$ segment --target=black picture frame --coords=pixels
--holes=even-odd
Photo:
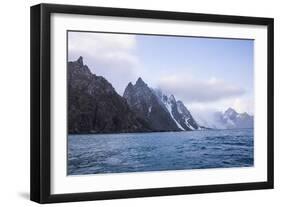
[[[273,144],[274,126],[274,72],[273,68],[274,58],[274,20],[270,18],[205,14],[144,10],[81,6],[46,4],[40,4],[31,7],[31,34],[30,38],[31,46],[31,55],[30,57],[31,69],[31,144],[30,159],[31,163],[30,186],[30,199],[35,202],[42,203],[81,201],[111,199],[157,196],[203,193],[265,189],[272,189],[274,186],[274,148]],[[51,87],[50,82],[51,78],[50,63],[51,53],[50,46],[50,34],[51,30],[50,23],[50,17],[52,13],[59,13],[124,17],[144,18],[155,19],[206,22],[228,23],[237,24],[260,25],[267,26],[267,41],[268,45],[267,50],[267,73],[268,77],[267,84],[267,91],[268,95],[267,100],[267,111],[268,115],[267,120],[268,129],[267,136],[267,181],[263,182],[257,182],[226,184],[197,186],[175,187],[129,190],[98,192],[91,192],[67,194],[51,194],[51,179],[50,175],[51,165],[50,155],[51,145],[50,139],[51,121],[50,106],[51,108]]]

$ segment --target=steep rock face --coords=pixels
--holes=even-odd
[[[177,110],[179,114],[178,119],[182,126],[187,130],[187,129],[198,130],[200,128],[197,123],[192,116],[190,112],[185,106],[182,102],[183,101],[177,101]]]
[[[169,112],[171,117],[173,118],[178,127],[182,130],[183,130],[187,131],[200,129],[200,128],[194,119],[189,111],[185,106],[182,101],[178,100],[177,102],[173,95],[168,96],[163,94],[160,90],[157,90],[156,93],[159,99],[165,106]]]
[[[122,132],[142,132],[151,131],[149,125],[142,119],[134,114],[130,109],[125,99],[120,96],[117,93],[110,83],[103,77],[92,74],[88,67],[84,64],[81,56],[77,61],[72,62],[68,62],[67,71],[68,93],[68,133],[99,133]]]
[[[170,115],[169,111],[165,107],[161,101],[160,102],[154,91],[150,88],[148,86],[140,77],[135,84],[129,83],[124,92],[123,96],[127,101],[130,107],[138,116],[143,118],[149,125],[155,131],[179,131],[181,130]]]

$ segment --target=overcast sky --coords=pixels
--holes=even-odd
[[[83,56],[85,65],[86,63],[93,73],[103,76],[109,81],[120,95],[123,95],[124,89],[130,81],[134,84],[139,76],[152,88],[161,88],[164,93],[173,94],[178,100],[182,100],[190,111],[203,111],[216,110],[223,111],[231,106],[239,112],[246,112],[253,114],[254,107],[253,98],[253,48],[254,44],[253,40],[222,39],[212,38],[181,37],[142,35],[113,34],[81,32],[68,32],[68,55],[69,61],[76,60],[79,56]]]

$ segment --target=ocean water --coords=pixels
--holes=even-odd
[[[199,131],[177,132],[142,133],[106,134],[72,135],[68,135],[68,175],[100,174],[107,173],[138,172],[172,170],[197,169],[216,168],[243,167],[253,166],[254,162],[253,153],[254,155],[253,142],[253,129],[235,129],[231,130],[215,130]]]

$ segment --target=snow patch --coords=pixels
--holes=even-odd
[[[171,117],[177,125],[178,127],[179,128],[184,131],[186,130],[177,122],[172,113],[172,107],[169,103],[165,102],[165,104],[164,102],[165,106],[169,112]]]
[[[183,113],[181,109],[178,105],[177,103],[177,109],[180,114],[182,114]]]
[[[189,118],[184,120],[186,121],[185,122],[186,126],[188,126],[190,129],[195,130],[195,128],[188,123]]]

